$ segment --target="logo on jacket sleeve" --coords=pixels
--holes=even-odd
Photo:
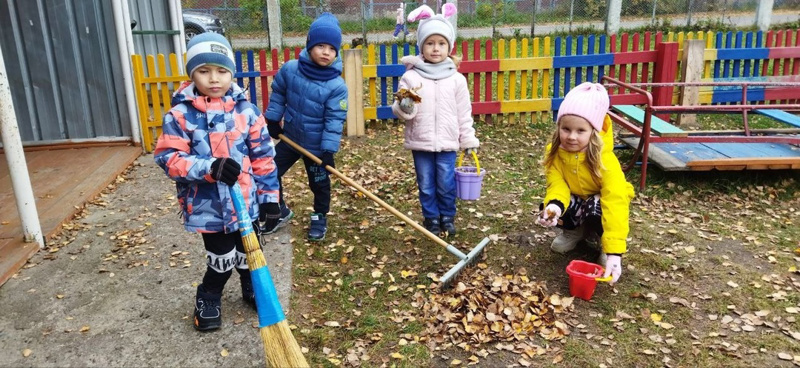
[[[343,99],[339,101],[339,105],[342,110],[347,110],[347,101]]]

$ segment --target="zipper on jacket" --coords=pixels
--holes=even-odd
[[[434,100],[435,103],[434,108],[434,152],[440,152],[439,141],[438,118],[439,114],[436,109],[439,105],[438,103],[439,87],[438,80],[434,80],[435,87]]]

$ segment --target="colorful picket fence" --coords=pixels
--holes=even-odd
[[[743,78],[793,78],[800,75],[800,30],[760,32],[636,33],[609,37],[605,35],[550,37],[516,40],[462,41],[456,45],[454,53],[463,59],[458,70],[467,77],[472,99],[473,114],[485,120],[501,117],[508,122],[533,119],[535,115],[548,114],[557,109],[567,91],[583,81],[599,81],[604,74],[629,83],[667,83],[679,81],[683,44],[686,40],[699,39],[706,41],[703,76],[708,79]],[[168,109],[172,91],[188,77],[182,74],[170,75],[167,70],[179,70],[175,55],[170,55],[168,69],[164,55],[132,55],[134,80],[145,147],[151,149],[160,131],[161,118]],[[369,45],[364,50],[363,77],[365,94],[363,107],[365,120],[395,119],[391,110],[392,96],[405,69],[400,62],[402,56],[416,53],[416,46],[410,44]],[[281,50],[236,52],[236,82],[247,91],[252,102],[263,109],[268,105],[271,81],[282,64],[299,56],[301,48]],[[701,91],[701,102],[708,104],[741,100],[741,93],[726,89]],[[652,88],[656,105],[668,105],[677,103],[678,91],[668,85]],[[790,98],[785,92],[757,90],[747,94],[751,101],[770,101]],[[641,95],[627,94],[611,89],[612,104],[643,104]]]

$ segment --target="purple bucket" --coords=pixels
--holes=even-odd
[[[482,180],[486,172],[482,167],[480,170],[480,174],[478,175],[476,167],[468,166],[455,167],[456,185],[456,193],[458,198],[462,200],[477,200],[480,196],[482,185]]]

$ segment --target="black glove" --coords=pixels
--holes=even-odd
[[[323,167],[328,166],[335,168],[334,157],[334,153],[329,151],[324,151],[321,157],[322,165]]]
[[[259,221],[264,223],[263,229],[268,230],[274,229],[277,225],[281,214],[280,208],[278,203],[267,203],[259,205]]]
[[[284,131],[280,124],[280,122],[274,121],[269,121],[268,119],[267,125],[268,131],[270,136],[275,139],[280,139],[278,135],[283,134]]]
[[[234,159],[228,158],[217,158],[211,165],[210,175],[217,181],[221,181],[230,186],[233,186],[237,181],[238,177],[241,172],[241,167]]]

